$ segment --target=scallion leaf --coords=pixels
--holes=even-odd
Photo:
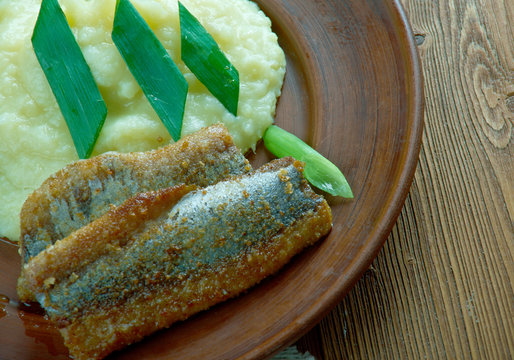
[[[186,98],[188,89],[188,84],[184,77],[165,49],[142,17],[128,0],[117,0],[112,34],[112,38],[128,67],[149,101],[172,137],[176,142],[180,139]]]
[[[33,48],[63,115],[68,127],[77,151],[79,158],[86,158],[90,156],[107,114],[107,109],[89,68],[71,30],[64,14],[56,0],[43,0],[33,34],[32,39]]]
[[[340,170],[331,162],[304,142],[294,135],[272,124],[266,131],[263,138],[264,143],[267,149],[277,157],[291,156],[298,160],[305,162],[304,174],[307,180],[314,186],[330,194],[347,198],[353,198],[353,193],[346,179]]]
[[[224,106],[228,111],[237,116],[238,101],[239,95],[239,74],[237,70],[226,57],[213,38],[193,15],[179,1],[179,7],[181,34],[181,57],[184,62],[195,75],[206,87]]]

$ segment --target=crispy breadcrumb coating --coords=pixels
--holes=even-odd
[[[108,153],[89,159],[76,162],[66,167],[45,181],[40,188],[30,195],[23,206],[21,213],[21,231],[20,246],[23,264],[52,244],[103,215],[113,206],[119,205],[127,199],[139,193],[160,189],[183,183],[205,186],[216,183],[230,176],[246,173],[251,170],[251,166],[234,144],[230,135],[223,125],[213,125],[183,139],[176,143],[157,150],[139,153]],[[18,285],[18,293],[22,301],[36,300],[24,286],[24,280],[21,276]]]
[[[137,195],[43,251],[24,266],[23,271],[28,288],[34,292],[51,319],[59,326],[72,356],[77,359],[99,359],[158,330],[241,293],[281,268],[296,254],[328,233],[331,228],[331,211],[325,200],[311,190],[302,175],[302,164],[289,158],[275,161],[249,175],[243,175],[200,189],[182,185]]]

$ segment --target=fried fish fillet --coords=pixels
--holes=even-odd
[[[118,153],[108,153],[89,159],[76,162],[66,167],[49,178],[33,193],[28,197],[21,210],[21,229],[20,246],[23,264],[49,246],[106,213],[111,206],[120,204],[127,199],[139,193],[160,189],[183,183],[205,186],[216,183],[230,176],[249,172],[251,168],[248,162],[235,146],[229,133],[223,125],[213,125],[170,145],[154,151],[122,154]],[[25,289],[23,276],[18,283],[18,293],[22,301],[34,300],[32,294]]]
[[[302,163],[289,159],[282,159],[271,163],[249,175],[244,175],[203,188],[183,185],[137,195],[39,254],[24,266],[23,271],[27,285],[59,327],[72,356],[77,359],[98,359],[153,332],[239,294],[279,269],[301,250],[329,232],[331,228],[331,211],[325,200],[313,192],[304,179]]]

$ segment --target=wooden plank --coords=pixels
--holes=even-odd
[[[508,359],[514,354],[514,150],[513,142],[514,96],[514,39],[513,34],[514,2],[510,0],[448,0],[434,1],[402,0],[418,43],[425,81],[426,105],[425,119],[426,124],[419,164],[411,191],[396,225],[383,249],[363,278],[344,300],[316,327],[297,343],[301,351],[308,350],[319,359],[396,359],[443,358]]]

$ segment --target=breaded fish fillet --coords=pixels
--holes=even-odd
[[[120,204],[127,199],[139,193],[160,189],[183,183],[204,186],[216,183],[230,176],[251,172],[251,166],[234,144],[230,135],[224,125],[213,125],[184,138],[176,143],[153,151],[128,153],[107,153],[90,159],[78,161],[69,165],[49,178],[26,199],[21,211],[21,229],[20,246],[23,264],[49,246],[106,213],[111,206]],[[21,301],[35,301],[34,296],[25,288],[23,275],[18,280],[18,294]]]
[[[282,159],[271,163],[249,175],[244,175],[199,189],[184,185],[136,195],[100,218],[59,241],[32,259],[23,268],[28,287],[33,291],[51,319],[58,324],[72,356],[77,359],[98,359],[157,330],[239,294],[279,269],[301,250],[329,232],[331,228],[331,211],[325,200],[313,192],[304,179],[302,163],[289,159]]]
[[[71,232],[84,226],[105,213],[111,205],[118,205],[135,194],[164,188],[183,183],[205,186],[216,183],[232,175],[239,175],[251,170],[249,164],[233,143],[230,135],[223,125],[213,125],[187,137],[174,144],[153,151],[136,153],[108,153],[89,159],[76,162],[64,168],[46,180],[24,203],[21,213],[21,245],[24,262],[58,240],[68,236]]]
[[[223,125],[213,125],[183,139],[174,144],[153,151],[137,153],[109,153],[71,164],[49,178],[33,193],[28,197],[21,210],[21,230],[20,245],[23,264],[49,246],[106,213],[112,205],[118,205],[127,199],[139,193],[160,189],[183,183],[205,186],[216,183],[230,176],[249,172],[251,167],[240,151],[236,148],[229,133]],[[31,294],[24,289],[23,278],[19,279],[18,292],[22,301],[34,300]]]

